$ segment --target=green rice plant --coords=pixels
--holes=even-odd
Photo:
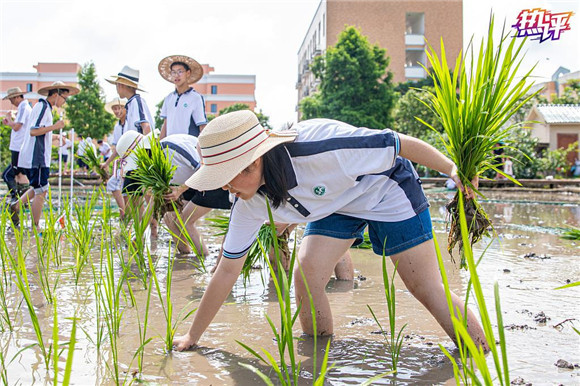
[[[99,194],[99,190],[94,190],[87,196],[82,204],[75,202],[73,205],[73,212],[66,212],[66,229],[67,237],[71,242],[75,259],[75,264],[71,268],[75,281],[75,285],[78,285],[83,269],[88,265],[90,253],[94,245],[94,239],[93,234],[99,223],[98,219],[93,219],[93,213],[98,200]]]
[[[167,205],[163,196],[171,190],[171,181],[177,167],[172,164],[172,160],[168,158],[162,148],[158,138],[152,137],[150,142],[151,148],[147,149],[140,147],[136,148],[133,152],[136,158],[137,169],[133,171],[132,177],[142,186],[144,192],[150,192],[153,203],[153,217],[157,220],[161,220],[166,211],[174,210],[172,205]],[[182,206],[178,201],[177,205],[179,210]]]
[[[176,225],[180,234],[177,234],[167,227],[167,229],[170,234],[177,239],[179,243],[183,243],[188,245],[190,247],[197,257],[197,261],[192,262],[195,269],[201,272],[207,272],[205,265],[205,260],[206,256],[203,256],[203,251],[198,251],[195,245],[194,241],[188,233],[186,224],[189,219],[183,219],[180,210],[179,211],[175,205],[173,209],[176,217],[175,222]]]
[[[109,175],[107,171],[101,168],[101,159],[95,146],[91,143],[85,147],[85,152],[83,156],[76,155],[77,158],[82,160],[87,166],[88,164],[88,169],[93,171],[97,173],[101,179],[101,183],[107,182]]]
[[[444,129],[444,134],[437,133],[449,156],[458,168],[458,174],[464,186],[472,188],[478,193],[472,181],[490,169],[503,174],[497,167],[492,152],[496,144],[506,141],[511,130],[524,124],[523,122],[510,124],[509,119],[527,102],[537,94],[528,92],[534,83],[528,83],[533,68],[522,76],[518,75],[522,61],[525,38],[516,46],[516,39],[503,29],[497,47],[493,39],[494,19],[491,15],[488,31],[487,41],[482,41],[476,58],[472,44],[469,58],[462,53],[457,57],[453,71],[448,65],[443,41],[441,39],[441,57],[430,44],[427,53],[429,64],[425,66],[434,82],[434,91],[423,90],[431,95],[428,102],[423,102],[433,113]],[[465,208],[471,245],[480,240],[492,225],[489,218],[477,200],[477,198],[467,200]],[[451,216],[448,249],[450,254],[457,243],[461,252],[464,246],[459,225],[458,192],[447,206]],[[504,174],[506,178],[518,184],[512,177]],[[418,118],[424,124],[434,130],[430,124]],[[464,257],[460,266],[465,267]]]
[[[564,289],[573,287],[580,286],[580,281],[576,281],[578,282],[573,282],[563,286],[557,287],[556,290]],[[572,327],[573,330],[579,335],[580,335],[580,330],[574,327]]]
[[[383,281],[385,292],[389,322],[389,337],[387,338],[386,333],[371,307],[367,305],[368,308],[386,340],[387,341],[389,353],[391,357],[391,362],[393,373],[397,373],[399,358],[403,342],[403,336],[402,334],[407,324],[403,325],[397,332],[396,323],[396,290],[394,282],[394,279],[399,262],[395,263],[395,268],[390,279],[386,267],[386,257],[383,252],[382,267]]]
[[[63,380],[62,385],[67,386],[70,384],[70,379],[72,371],[72,367],[74,355],[74,351],[76,343],[76,338],[77,318],[74,316],[71,331],[70,340],[69,338],[67,357],[63,376]]]
[[[168,255],[167,270],[165,276],[165,296],[163,293],[156,271],[156,264],[154,264],[150,253],[148,254],[148,258],[151,275],[154,282],[157,294],[163,310],[166,323],[166,328],[165,335],[163,339],[165,346],[166,352],[171,352],[173,348],[173,339],[178,326],[180,322],[186,319],[194,313],[196,308],[182,316],[185,308],[178,314],[174,323],[173,318],[173,304],[171,300],[171,291],[173,268],[175,258],[172,258],[171,249],[171,243],[170,243]]]
[[[139,313],[140,311],[130,281],[127,281],[128,293],[136,309],[136,315],[139,334],[139,346],[135,352],[132,359],[131,364],[136,357],[138,365],[138,373],[142,375],[144,353],[145,347],[153,338],[147,338],[147,331],[149,315],[152,287],[153,285],[151,276],[149,276],[149,282],[146,288],[147,296],[144,313],[142,321]]]
[[[125,212],[125,217],[130,219],[131,227],[121,227],[121,234],[127,246],[126,250],[128,258],[126,262],[121,258],[121,264],[131,265],[134,261],[139,271],[138,280],[139,278],[146,289],[149,281],[150,272],[147,260],[148,247],[145,242],[145,234],[150,222],[152,214],[152,207],[147,207],[141,216],[140,208],[136,205],[127,205]]]
[[[568,240],[580,240],[580,228],[575,227],[571,226],[568,226],[560,237],[563,239]]]
[[[12,270],[9,265],[9,259],[3,256],[8,256],[9,250],[5,239],[3,237],[0,243],[0,260],[2,277],[0,279],[0,331],[13,331],[14,327],[10,310],[10,301],[8,295],[12,286]],[[0,213],[0,229],[6,229],[9,219],[9,215],[6,209],[3,209]]]
[[[55,298],[53,305],[53,321],[52,342],[51,347],[53,362],[53,369],[54,373],[53,378],[53,384],[56,386],[60,383],[58,382],[59,368],[59,360],[62,352],[59,346],[59,328],[58,315],[57,302]],[[74,354],[74,349],[76,342],[76,326],[77,318],[71,318],[73,322],[70,339],[66,344],[68,348],[67,358],[63,375],[63,380],[62,385],[70,385],[70,375],[72,371],[72,365]]]
[[[469,237],[467,222],[464,212],[464,204],[463,195],[459,194],[459,217],[461,234],[464,244],[464,253],[468,267],[478,310],[480,315],[482,327],[491,353],[495,368],[495,375],[493,375],[486,361],[486,353],[483,347],[475,343],[467,331],[467,322],[459,308],[454,309],[444,265],[439,246],[435,237],[434,239],[440,271],[452,322],[456,337],[456,341],[460,351],[460,360],[463,373],[461,374],[455,358],[440,344],[440,348],[453,364],[455,380],[459,384],[483,384],[490,385],[495,384],[510,385],[509,368],[507,354],[507,345],[505,337],[498,285],[496,281],[494,288],[495,308],[498,333],[499,351],[496,341],[483,293],[471,247],[468,241]]]

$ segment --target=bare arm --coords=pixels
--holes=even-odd
[[[30,135],[33,136],[39,136],[47,133],[51,131],[62,129],[65,126],[64,121],[59,120],[54,124],[50,126],[41,127],[34,129],[30,130]]]
[[[466,194],[466,198],[472,198],[476,196],[471,189],[466,190],[462,184],[458,174],[456,165],[448,158],[435,148],[422,140],[409,136],[403,134],[399,134],[400,142],[400,148],[399,155],[411,161],[418,163],[427,167],[438,171],[449,176],[456,184],[458,188]],[[477,188],[478,177],[471,182]]]
[[[167,121],[165,118],[160,132],[159,140],[160,139],[162,139],[166,137],[166,133]]]
[[[188,349],[196,345],[204,332],[212,321],[227,297],[240,274],[247,255],[238,259],[233,259],[223,258],[219,265],[216,272],[211,278],[208,286],[201,300],[200,305],[196,313],[192,324],[187,334],[174,339],[174,345],[176,350],[181,351]]]
[[[143,135],[146,135],[150,133],[151,131],[151,127],[149,123],[150,122],[141,122],[141,125],[140,123],[143,133]]]

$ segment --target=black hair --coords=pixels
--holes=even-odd
[[[260,191],[260,194],[265,195],[270,199],[273,208],[277,208],[286,201],[289,196],[288,189],[286,171],[282,166],[287,156],[285,146],[282,144],[275,147],[263,155],[262,158],[264,183],[264,189]]]
[[[67,89],[53,89],[48,91],[48,97],[52,96],[52,95],[56,94],[60,95],[64,93],[69,93],[69,90]]]
[[[177,62],[173,62],[170,66],[170,70],[171,68],[172,70],[175,65],[179,65],[183,66],[186,71],[190,71],[191,70],[189,66],[185,63],[184,62],[176,61]]]
[[[98,140],[97,143],[99,144],[103,143],[103,140]]]

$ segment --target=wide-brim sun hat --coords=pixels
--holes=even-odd
[[[58,89],[63,90],[67,90],[68,92],[68,96],[70,96],[78,94],[80,90],[76,87],[71,85],[68,85],[61,81],[57,81],[48,86],[43,87],[39,89],[38,89],[37,93],[44,96],[47,96],[51,90]]]
[[[112,84],[122,84],[136,89],[136,90],[145,92],[145,90],[139,88],[139,70],[134,69],[126,65],[125,65],[120,72],[116,75],[112,75],[112,79],[104,79],[108,82]]]
[[[199,191],[206,191],[221,188],[233,180],[236,176],[257,159],[273,148],[281,144],[294,141],[298,133],[294,130],[272,131],[264,130],[255,114],[249,110],[241,110],[219,116],[208,123],[198,138],[202,158],[201,167],[184,183],[188,186]]]
[[[120,106],[124,108],[126,103],[127,103],[127,99],[125,98],[114,98],[114,99],[105,104],[104,109],[109,113],[114,115],[113,107],[116,106]]]
[[[24,95],[25,93],[18,87],[12,87],[14,88],[9,88],[6,93],[6,96],[2,98],[2,100],[6,100],[14,97]]]
[[[163,78],[169,82],[174,83],[171,74],[171,65],[176,62],[181,62],[186,64],[190,68],[191,74],[187,81],[188,84],[193,84],[200,80],[203,76],[203,68],[197,61],[190,57],[183,55],[171,55],[166,57],[159,62],[158,69],[160,74]]]
[[[123,176],[129,171],[137,170],[137,158],[134,153],[134,150],[139,147],[147,149],[151,149],[151,139],[154,134],[153,132],[146,135],[141,134],[134,130],[132,130],[123,134],[116,145],[116,150],[119,155],[120,159],[121,170],[123,171]]]

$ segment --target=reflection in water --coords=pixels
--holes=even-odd
[[[565,225],[580,226],[580,211],[577,199],[566,197],[500,195],[488,193],[483,204],[494,224],[498,238],[484,240],[475,247],[477,257],[488,247],[478,270],[493,319],[493,284],[498,281],[508,346],[508,355],[512,378],[521,377],[528,382],[543,384],[578,382],[580,370],[560,370],[553,364],[560,359],[573,363],[580,362],[577,336],[571,327],[580,328],[578,320],[569,321],[556,328],[557,323],[580,316],[579,287],[562,290],[553,289],[570,281],[580,281],[579,242],[561,240],[558,236]],[[158,337],[165,333],[165,321],[160,303],[153,293],[148,330],[152,340],[145,348],[144,379],[153,383],[172,383],[242,385],[263,383],[255,374],[238,364],[245,363],[256,367],[275,380],[274,371],[258,361],[234,340],[239,340],[261,353],[262,348],[277,356],[277,346],[265,315],[279,327],[279,307],[275,288],[265,269],[252,272],[248,286],[240,279],[201,341],[201,347],[192,352],[165,354],[163,341]],[[335,334],[331,339],[329,361],[335,365],[328,375],[329,384],[358,384],[390,369],[390,359],[385,341],[366,306],[372,308],[383,326],[388,325],[380,257],[367,250],[352,250],[357,279],[353,281],[329,281],[327,291],[334,317]],[[398,373],[375,383],[380,384],[443,384],[453,379],[453,368],[438,346],[454,351],[450,341],[429,313],[411,296],[397,276],[397,327],[407,324]],[[69,269],[55,270],[53,279],[60,278],[57,293],[61,343],[70,336],[70,316],[79,318],[73,376],[76,383],[107,384],[111,381],[105,362],[112,360],[106,338],[98,351],[94,343],[97,330],[95,301],[92,278],[87,269],[84,281],[75,286]],[[178,256],[174,266],[172,295],[175,314],[196,307],[210,279],[210,274],[197,272],[193,266],[199,262],[192,256]],[[18,295],[12,286],[7,294],[17,323],[16,332],[0,334],[0,348],[9,359],[35,340],[28,313],[18,308]],[[134,357],[139,342],[136,309],[124,298],[124,311],[119,339],[119,361],[129,378],[137,366]],[[37,349],[28,349],[7,366],[9,383],[18,381],[25,384],[49,381]],[[448,192],[430,193],[431,211],[435,233],[442,249],[446,251],[446,215],[444,205],[453,196]],[[302,336],[298,322],[294,329],[298,358],[303,361],[300,384],[311,384],[313,376],[313,338]],[[33,297],[44,333],[48,337],[52,328],[52,309],[45,302],[38,285],[33,282]],[[451,289],[464,297],[469,275],[452,263],[444,252]],[[167,261],[169,236],[162,233],[160,239],[153,243],[159,279],[164,283]],[[206,236],[212,253],[206,261],[208,267],[214,265],[221,237]],[[35,276],[35,248],[32,244],[27,259],[31,277]],[[318,339],[317,370],[323,357],[327,339]],[[135,295],[141,311],[148,292],[136,287]],[[63,267],[71,267],[74,260],[70,251],[63,247]],[[184,333],[189,326],[191,318],[178,327],[178,334]],[[205,222],[201,227],[208,236],[215,231]],[[114,270],[118,280],[122,269],[120,263]],[[546,316],[545,322],[537,322],[540,312]],[[99,257],[97,252],[93,259],[98,264]],[[533,254],[546,258],[530,258]]]

